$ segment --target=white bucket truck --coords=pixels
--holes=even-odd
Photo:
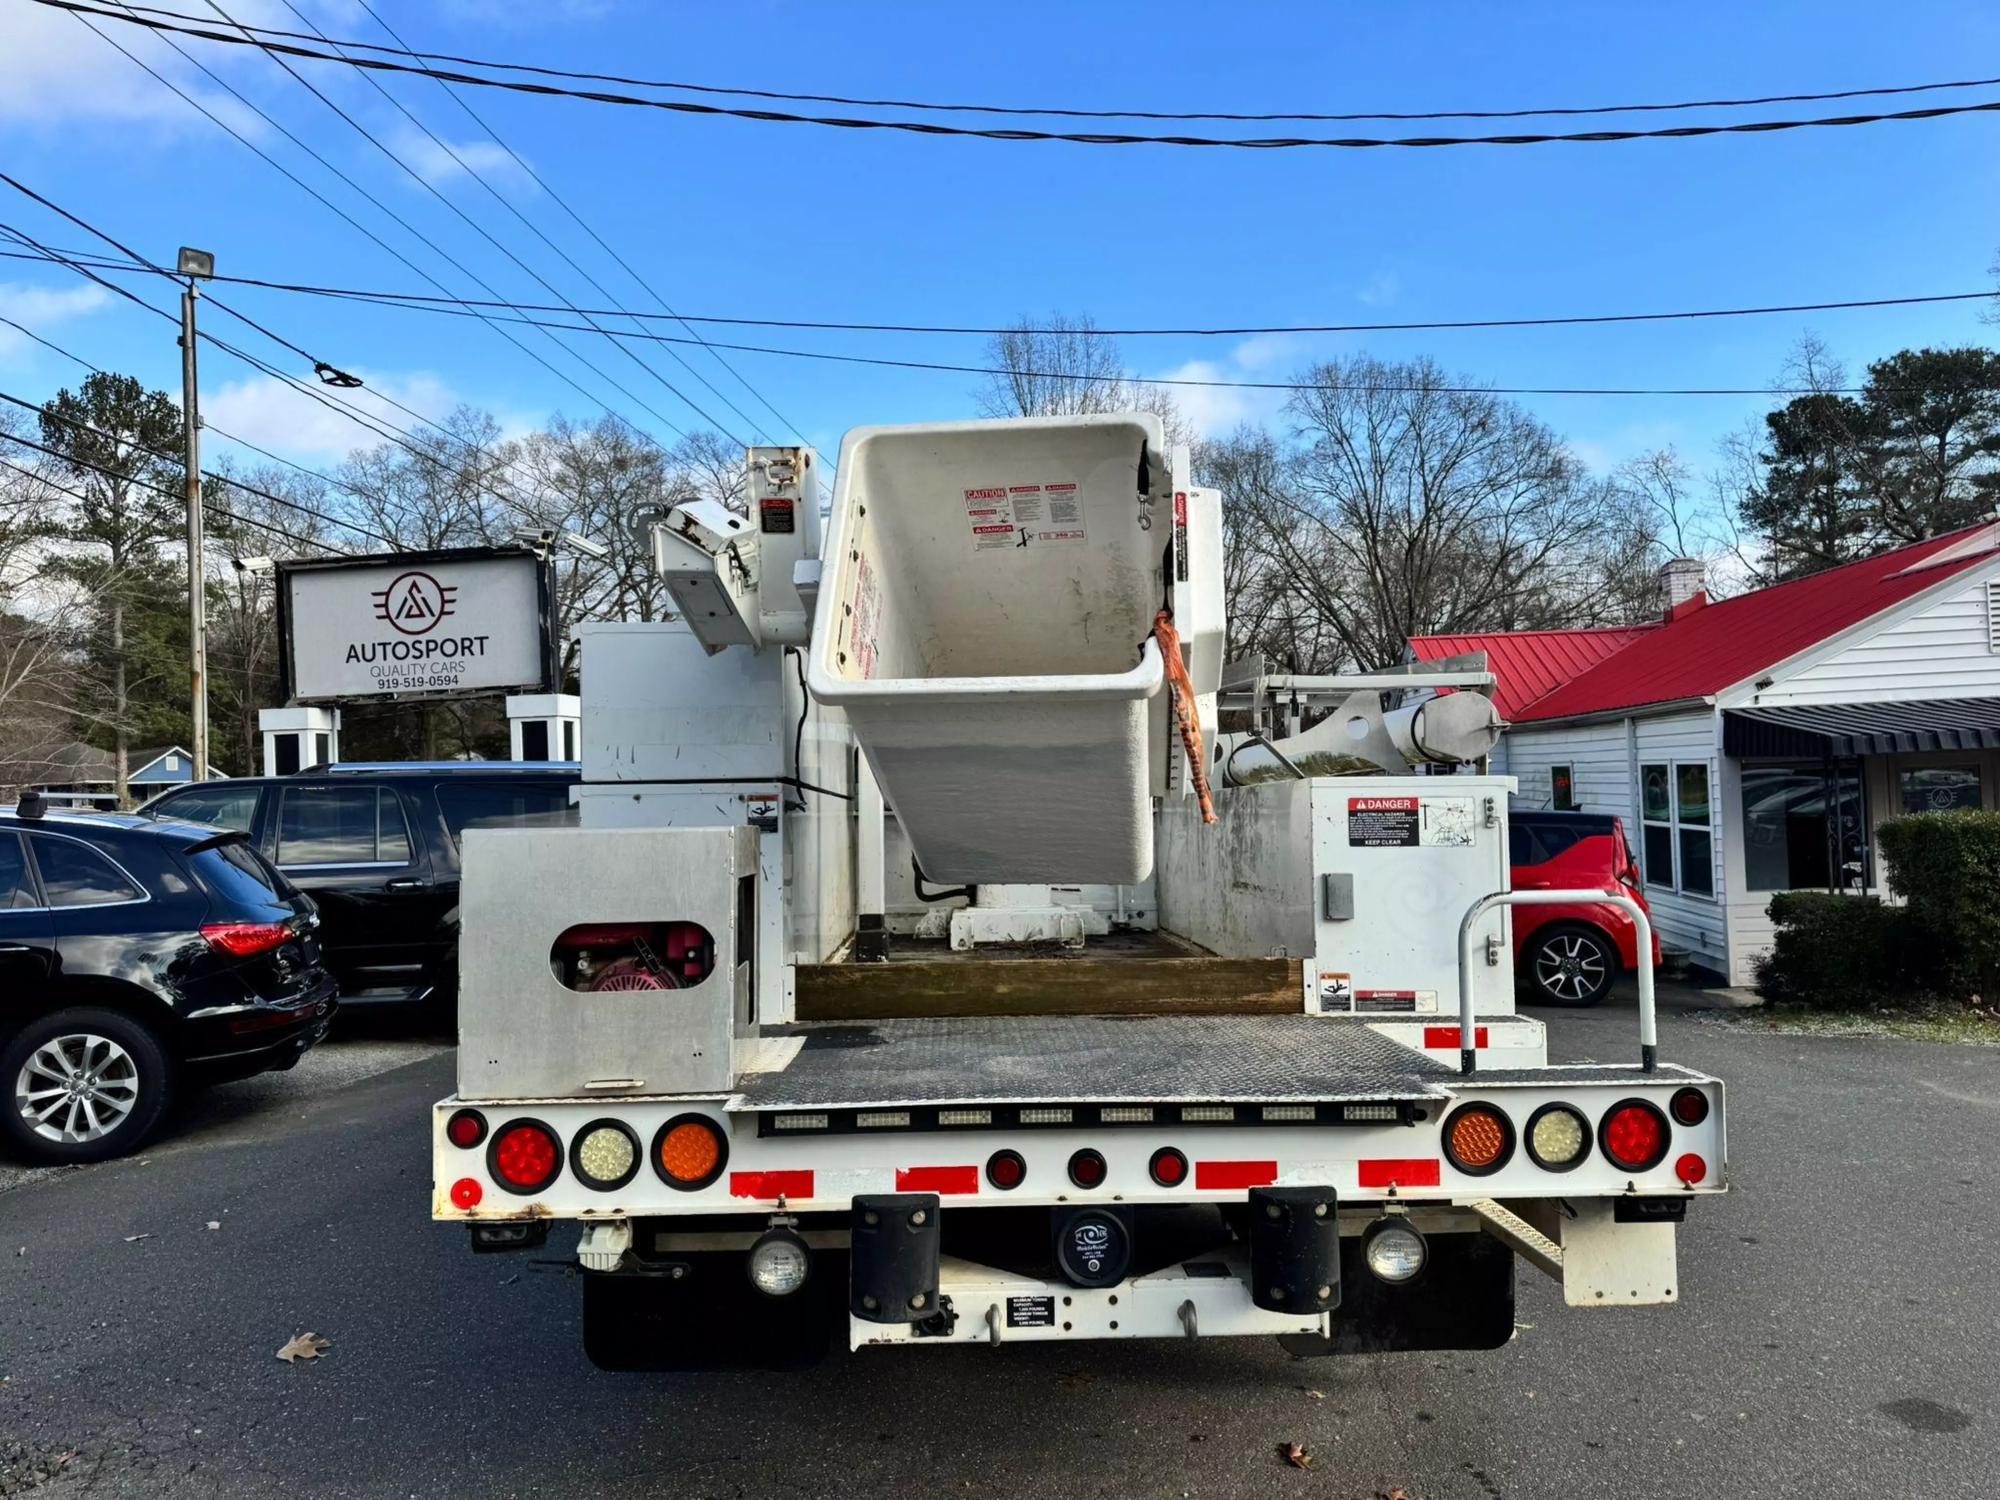
[[[864,427],[845,438],[823,547],[817,457],[807,448],[750,449],[748,514],[684,503],[646,525],[679,619],[582,627],[583,782],[565,826],[472,830],[466,837],[458,1090],[433,1111],[434,1217],[467,1225],[475,1251],[539,1245],[558,1219],[579,1225],[586,1347],[599,1364],[629,1368],[788,1363],[821,1353],[835,1334],[859,1345],[1275,1335],[1306,1352],[1497,1347],[1511,1336],[1517,1259],[1557,1279],[1573,1306],[1656,1304],[1676,1299],[1675,1229],[1691,1200],[1724,1188],[1721,1084],[1656,1057],[1649,968],[1629,1061],[1551,1067],[1540,1022],[1514,1013],[1508,916],[1520,900],[1617,901],[1600,893],[1508,892],[1507,779],[1483,773],[1499,729],[1484,668],[1306,680],[1224,665],[1221,508],[1147,415]]]

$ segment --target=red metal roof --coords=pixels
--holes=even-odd
[[[1641,637],[1662,627],[1649,624],[1641,626],[1412,637],[1409,643],[1418,661],[1434,661],[1475,651],[1487,652],[1489,668],[1497,678],[1494,701],[1503,719],[1514,722],[1529,705]]]
[[[1523,723],[1623,710],[1707,696],[1737,684],[2000,553],[2000,524],[1986,523],[1722,601],[1680,609],[1665,623],[1622,630],[1544,631],[1411,638],[1420,661],[1484,649],[1499,680],[1496,701],[1508,722]]]

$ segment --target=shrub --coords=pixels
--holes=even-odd
[[[1767,911],[1777,926],[1772,950],[1756,962],[1756,988],[1770,1001],[1831,1010],[1852,1010],[1899,999],[1908,982],[1901,963],[1907,914],[1874,898],[1812,891],[1793,891],[1774,894]]]
[[[2000,812],[1962,811],[1916,814],[1890,819],[1880,827],[1878,840],[1891,887],[1907,903],[1911,977],[1941,995],[1965,1002],[2000,994]]]

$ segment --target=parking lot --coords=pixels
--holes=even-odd
[[[1521,1270],[1518,1338],[1498,1353],[1294,1361],[1265,1341],[844,1353],[802,1376],[610,1376],[584,1362],[567,1235],[537,1255],[472,1258],[458,1234],[430,1224],[424,1106],[451,1088],[444,1041],[380,1020],[320,1048],[293,1073],[221,1088],[138,1160],[0,1182],[0,1494],[705,1495],[919,1494],[1248,1496],[1290,1492],[1422,1500],[1597,1496],[1988,1495],[2000,1466],[2000,1249],[1990,1231],[2000,1169],[1982,1146],[2000,1113],[2000,1050],[1874,1039],[1815,1039],[1737,1029],[1676,1010],[1662,1022],[1663,1051],[1730,1080],[1732,1195],[1697,1207],[1682,1234],[1682,1305],[1658,1310],[1571,1311],[1535,1272]],[[1622,1058],[1632,1045],[1630,1010],[1548,1015],[1557,1058]],[[276,1348],[306,1330],[332,1340],[317,1363],[280,1363]],[[1295,1441],[1314,1459],[1303,1472],[1278,1455]]]

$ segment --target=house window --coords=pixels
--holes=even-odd
[[[1575,794],[1573,767],[1567,764],[1552,765],[1550,770],[1551,790],[1551,807],[1557,811],[1575,811],[1578,806]]]
[[[1705,762],[1647,763],[1640,767],[1643,877],[1648,885],[1707,898],[1714,895],[1712,816],[1709,791],[1709,768]]]
[[[1904,813],[1979,810],[1983,804],[1980,768],[1976,765],[1906,768],[1900,774],[1901,801]]]
[[[1746,888],[1752,891],[1865,889],[1868,879],[1867,822],[1859,762],[1848,760],[1835,762],[1769,763],[1747,762],[1742,766],[1741,783]]]

